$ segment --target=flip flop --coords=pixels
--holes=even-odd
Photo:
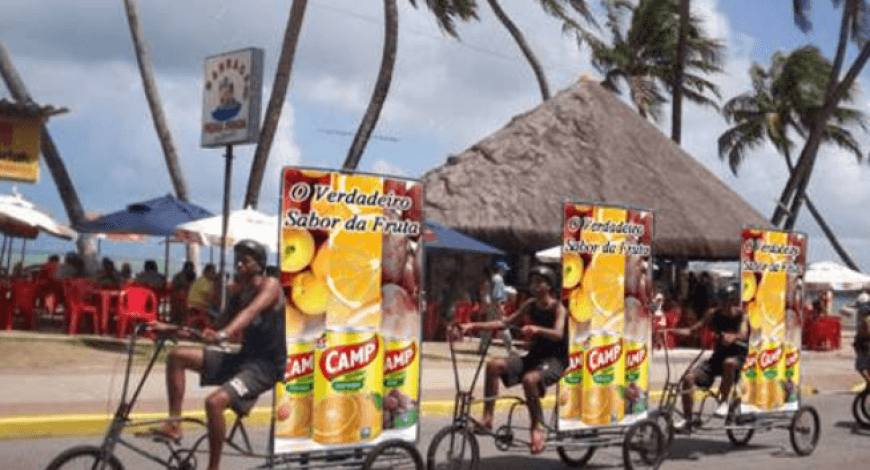
[[[531,431],[530,442],[530,450],[531,454],[538,454],[543,452],[546,448],[546,432],[542,429],[538,428]]]
[[[476,435],[491,435],[493,429],[492,425],[488,426],[484,424],[480,423],[476,423],[470,420],[471,428],[471,432]]]
[[[167,440],[172,442],[176,445],[180,443],[182,436],[181,430],[178,428],[172,428],[168,426],[164,426],[160,427],[152,427],[144,431],[134,433],[135,437],[154,438],[160,440]]]

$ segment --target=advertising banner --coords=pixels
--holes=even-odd
[[[742,285],[742,305],[749,322],[749,351],[743,367],[741,381],[741,412],[772,412],[797,410],[800,402],[800,366],[803,294],[803,277],[805,272],[807,240],[806,234],[763,229],[745,228],[742,232],[742,239],[740,264]]]
[[[298,168],[284,168],[281,183],[280,276],[286,297],[286,330],[288,353],[285,381],[276,385],[274,451],[280,453],[373,445],[389,438],[416,442],[419,429],[419,383],[421,335],[422,211],[422,184],[416,180]]]
[[[220,54],[205,58],[201,146],[205,148],[216,147],[232,144],[256,143],[259,136],[262,94],[263,50],[258,48],[249,48]]]
[[[39,168],[40,140],[43,117],[22,117],[0,116],[0,179],[33,183],[38,182]]]
[[[652,291],[651,268],[651,247],[654,217],[651,211],[569,202],[564,207],[562,257],[563,283],[562,299],[568,303],[569,319],[569,364],[559,383],[559,411],[558,429],[565,430],[626,425],[646,417],[648,410],[650,349],[651,341],[651,313],[649,308]]]

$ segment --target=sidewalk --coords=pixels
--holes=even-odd
[[[61,367],[32,370],[0,371],[0,436],[89,434],[102,432],[119,401],[124,377],[125,354],[115,353],[116,358],[86,369],[66,371]],[[448,414],[452,412],[455,390],[453,369],[448,344],[427,342],[422,346],[421,389],[423,414]],[[854,354],[844,337],[842,350],[826,352],[804,352],[804,390],[816,390],[820,393],[847,392],[860,381],[853,368]],[[143,387],[134,411],[144,416],[159,418],[166,415],[166,397],[163,365],[158,363]],[[64,343],[87,341],[117,348],[124,344],[108,338],[88,337],[70,338],[64,335],[50,335],[20,332],[0,332],[0,341],[23,341],[35,348],[47,348]],[[462,387],[469,387],[478,363],[477,344],[475,340],[467,340],[457,346],[458,373]],[[188,372],[184,408],[190,415],[202,417],[203,401],[213,388],[200,388],[197,374]],[[667,374],[663,351],[653,351],[650,373],[651,390],[660,390]],[[699,351],[680,349],[669,351],[672,380],[681,374]],[[271,394],[263,394],[247,422],[268,424],[271,411]],[[133,369],[131,389],[132,394],[145,366],[138,363]],[[475,388],[475,397],[483,396],[482,370]],[[505,356],[504,349],[493,347],[490,352],[490,357]],[[522,394],[520,389],[512,389],[509,394]],[[546,402],[552,405],[552,391]]]

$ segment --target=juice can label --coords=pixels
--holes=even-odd
[[[765,342],[758,356],[757,362],[758,380],[758,388],[756,394],[756,406],[762,410],[771,410],[777,408],[783,404],[783,394],[780,379],[784,374],[784,366],[783,347],[781,342]]]
[[[750,349],[741,371],[741,402],[747,404],[755,404],[757,400],[758,382],[758,377],[757,362],[758,352],[754,349]]]
[[[560,380],[559,389],[559,417],[564,420],[576,421],[582,419],[582,404],[583,396],[584,356],[582,346],[571,343],[568,365]]]
[[[384,357],[384,374],[383,429],[394,429],[410,427],[417,423],[419,418],[418,404],[419,400],[419,347],[415,339],[391,339],[386,339],[386,349]]]
[[[288,342],[287,347],[288,354],[284,382],[276,385],[276,424],[275,433],[276,437],[299,438],[308,438],[311,434],[312,420],[314,369],[314,342]]]
[[[317,344],[315,355],[313,440],[322,444],[346,444],[372,440],[382,431],[382,405],[384,349],[379,335],[375,332],[333,331],[328,330]]]
[[[634,415],[644,413],[648,408],[648,390],[649,356],[647,344],[643,342],[627,341],[626,346],[625,369],[625,384],[622,390],[622,395],[625,405],[625,415]]]
[[[782,384],[784,399],[784,403],[788,404],[797,402],[799,398],[799,389],[798,385],[801,379],[800,374],[800,358],[801,352],[799,347],[791,343],[786,343],[785,348],[784,380]]]
[[[619,423],[624,415],[624,405],[620,390],[624,380],[623,342],[621,338],[610,336],[596,336],[591,339],[590,348],[586,351],[584,364],[582,418],[583,423],[592,426],[599,426]]]

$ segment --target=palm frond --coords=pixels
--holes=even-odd
[[[452,37],[458,39],[459,35],[456,29],[456,20],[466,21],[479,20],[477,13],[477,4],[475,0],[424,0],[427,7],[434,15],[441,30]],[[417,0],[408,0],[414,8],[418,8]]]

